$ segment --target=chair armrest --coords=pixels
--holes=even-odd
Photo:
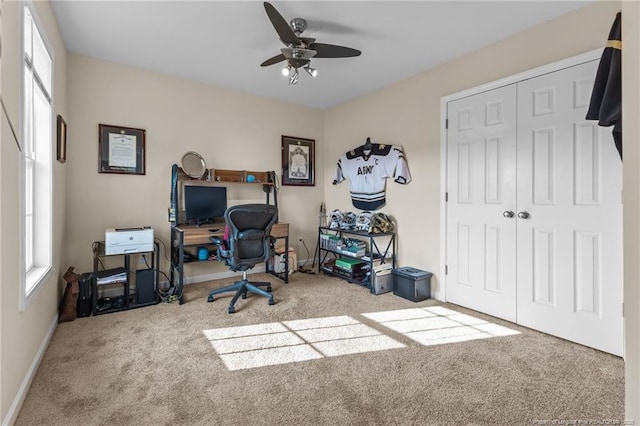
[[[219,246],[223,244],[223,240],[221,237],[217,236],[210,236],[209,238],[211,242]]]

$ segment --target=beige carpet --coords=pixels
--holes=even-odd
[[[270,276],[258,273],[255,278],[273,280],[276,305],[268,306],[266,299],[255,295],[237,302],[235,315],[227,314],[230,292],[207,304],[208,289],[231,283],[231,279],[187,286],[184,305],[166,304],[76,320],[58,326],[18,417],[16,425],[453,425],[557,424],[561,421],[623,421],[623,361],[619,358],[540,333],[469,310],[431,300],[414,303],[389,293],[375,296],[362,287],[337,279],[295,272],[288,285]]]

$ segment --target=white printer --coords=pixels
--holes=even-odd
[[[154,231],[150,226],[144,226],[146,227],[107,228],[105,232],[105,255],[127,254],[131,253],[148,252],[154,251]]]

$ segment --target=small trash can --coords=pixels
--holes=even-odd
[[[410,267],[404,267],[400,268],[392,269],[393,281],[393,293],[396,295],[412,301],[417,302],[430,298],[430,280],[432,276],[430,272]]]

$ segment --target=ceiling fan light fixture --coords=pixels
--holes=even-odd
[[[298,69],[296,68],[291,75],[289,79],[289,83],[290,85],[294,85],[297,84],[298,78]]]
[[[290,72],[290,70],[291,66],[289,65],[282,69],[282,75],[285,76],[289,76]]]
[[[304,69],[311,77],[316,77],[318,73],[318,70],[307,65]]]

